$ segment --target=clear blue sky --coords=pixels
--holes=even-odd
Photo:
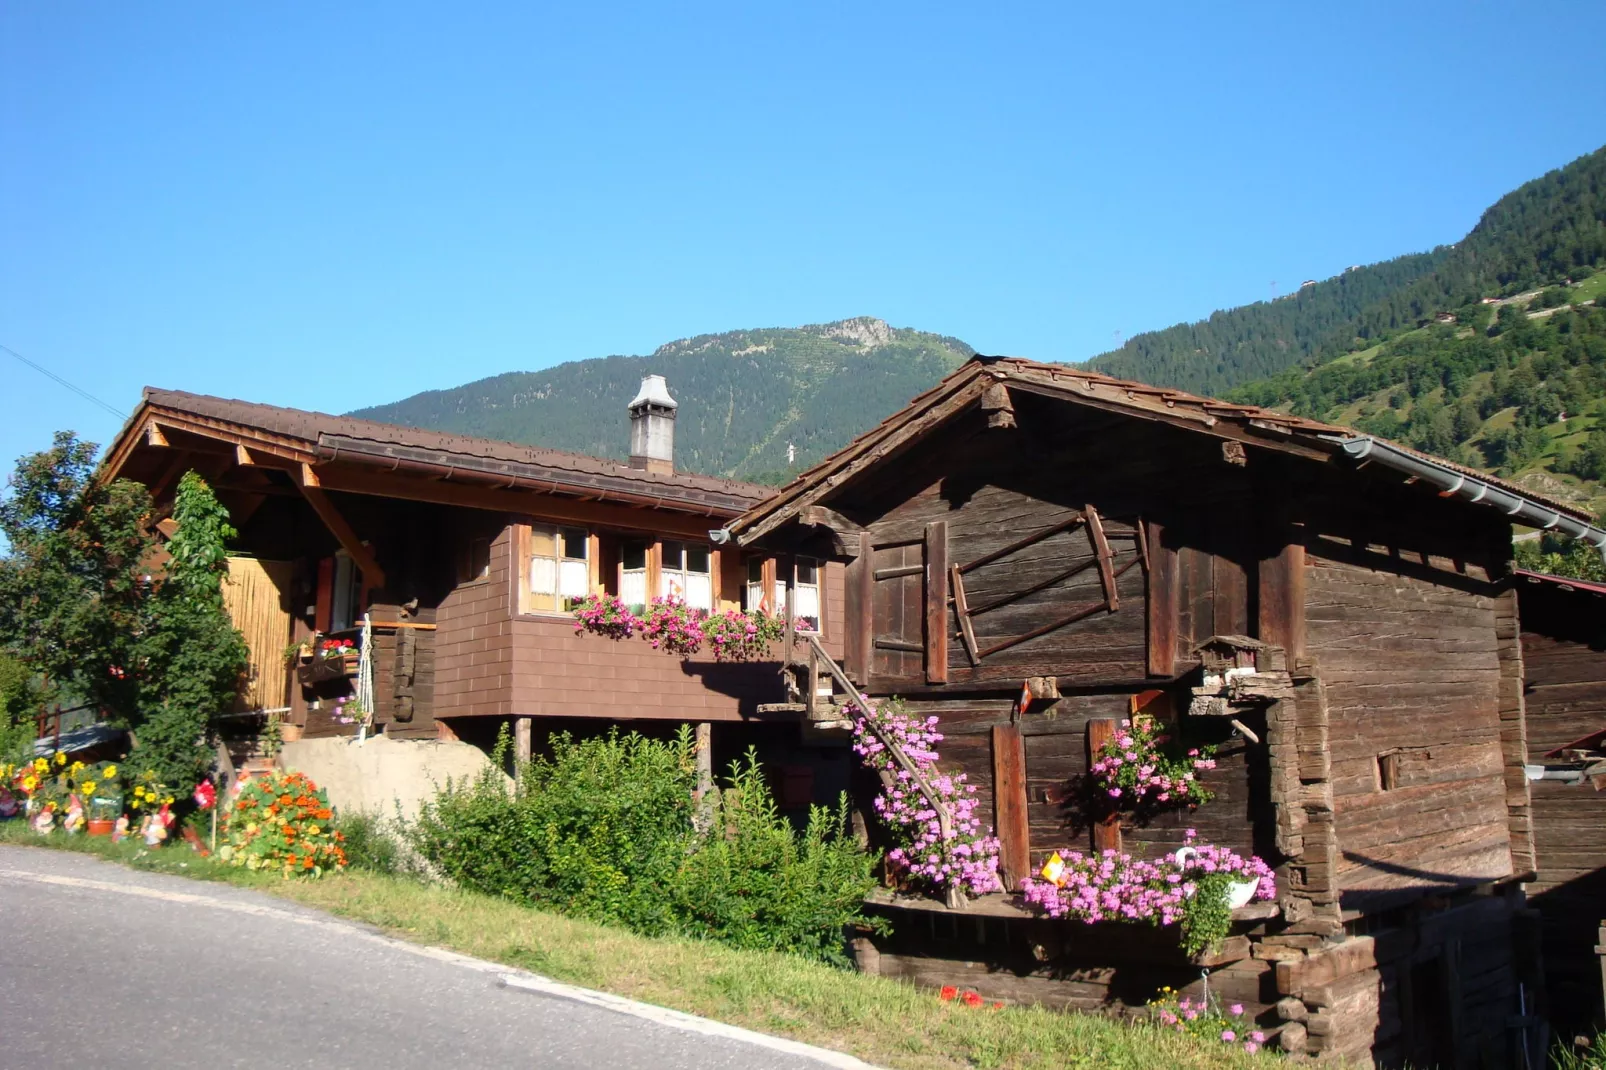
[[[961,337],[983,350],[1054,360],[1086,359],[1125,335],[1201,316],[1361,264],[1459,239],[1499,195],[1606,142],[1606,6],[1597,1],[1547,4],[944,4],[534,5],[15,3],[0,4],[0,341],[125,410],[143,383],[339,411],[498,373],[612,353],[641,353],[674,338],[741,327],[805,324],[862,314]],[[119,421],[0,353],[0,467],[67,426],[105,442]]]

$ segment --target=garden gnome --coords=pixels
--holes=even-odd
[[[69,833],[75,833],[81,831],[85,822],[84,808],[77,794],[70,796],[69,806],[63,824],[64,830]]]
[[[123,814],[118,817],[115,822],[112,836],[113,842],[120,842],[128,837],[129,833],[129,820],[127,815]]]
[[[32,825],[36,832],[42,835],[50,833],[54,825],[55,817],[53,804],[45,804],[32,819]]]
[[[8,788],[0,786],[0,820],[8,819],[16,817],[19,811],[19,807],[14,795]]]
[[[146,816],[143,828],[144,841],[147,846],[152,847],[159,846],[168,836],[168,827],[173,820],[168,807],[165,803],[158,813]]]

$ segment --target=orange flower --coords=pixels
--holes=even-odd
[[[981,1006],[985,1002],[979,994],[973,991],[966,991],[962,997],[963,1001],[967,1006],[976,1007]]]
[[[939,992],[939,999],[946,1002],[954,1000],[958,996],[958,991],[956,987],[951,985],[946,985],[941,988]]]
[[[332,816],[332,810],[325,808],[317,811],[316,813],[316,817],[321,820],[329,820]]]

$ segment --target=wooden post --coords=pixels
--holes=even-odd
[[[777,568],[781,570],[784,577],[784,624],[783,628],[784,644],[784,660],[787,665],[795,662],[794,647],[796,638],[795,613],[796,555],[788,554],[777,561]]]
[[[1096,853],[1108,849],[1120,851],[1122,842],[1119,815],[1113,812],[1094,823],[1092,830],[1092,847]],[[1088,767],[1096,761],[1100,750],[1107,742],[1115,737],[1117,730],[1117,721],[1113,718],[1096,718],[1088,720],[1087,735]]]
[[[694,821],[699,832],[704,834],[712,826],[714,795],[711,731],[711,722],[702,722],[695,726],[694,749],[696,776],[696,787],[693,794],[694,808]]]
[[[1148,673],[1152,676],[1174,676],[1177,653],[1178,613],[1180,591],[1178,554],[1175,549],[1163,545],[1163,527],[1150,522],[1147,526],[1148,570],[1147,624],[1148,628]]]
[[[995,725],[992,730],[994,778],[995,825],[1000,843],[1000,868],[1006,890],[1017,891],[1021,880],[1030,875],[1030,855],[1027,784],[1023,738],[1017,723]]]
[[[516,763],[521,766],[529,762],[532,757],[532,717],[515,717],[514,722],[514,751]]]
[[[874,579],[872,553],[869,532],[860,535],[860,554],[845,567],[844,588],[844,669],[851,679],[861,684],[867,683],[872,649],[871,619]]]
[[[1259,562],[1258,577],[1258,638],[1264,642],[1283,647],[1290,667],[1297,664],[1304,658],[1305,608],[1305,546],[1291,540],[1291,530],[1280,526]]]
[[[948,676],[948,578],[947,524],[944,520],[926,524],[924,536],[924,552],[925,560],[924,591],[925,671],[927,683],[947,683]]]

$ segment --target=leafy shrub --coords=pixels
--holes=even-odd
[[[846,965],[842,935],[845,926],[863,923],[862,902],[874,884],[873,858],[845,835],[848,817],[845,798],[835,810],[811,806],[806,827],[798,834],[777,809],[754,754],[750,751],[745,762],[733,763],[726,788],[721,791],[710,837],[687,858],[676,878],[676,909],[683,931],[743,948],[780,950]]]
[[[463,787],[450,785],[423,808],[410,833],[416,850],[445,876],[464,887],[598,921],[611,921],[651,935],[675,928],[665,892],[690,846],[691,792],[696,781],[689,731],[666,743],[617,733],[576,743],[566,734],[552,737],[552,756],[539,758],[519,769],[513,796],[493,769]]]
[[[381,818],[368,814],[360,813],[347,815],[336,813],[332,827],[343,838],[340,842],[349,868],[390,875],[402,875],[410,870],[403,846]]]
[[[333,816],[326,793],[301,773],[256,775],[244,781],[224,820],[223,835],[226,842],[218,851],[221,861],[255,870],[280,871],[284,877],[317,877],[346,866],[341,833],[333,827]]]
[[[617,733],[577,742],[566,734],[551,737],[551,754],[518,768],[513,790],[493,768],[467,784],[447,785],[407,829],[408,842],[437,872],[462,887],[653,935],[673,933],[703,937],[747,948],[781,949],[828,961],[842,961],[843,926],[866,922],[858,911],[870,887],[873,859],[841,835],[846,812],[813,808],[806,829],[797,833],[776,809],[754,756],[732,767],[728,786],[713,809],[712,831],[703,838],[693,828],[695,771],[689,731],[684,729],[671,741]],[[496,754],[498,765],[506,750],[505,734]]]

